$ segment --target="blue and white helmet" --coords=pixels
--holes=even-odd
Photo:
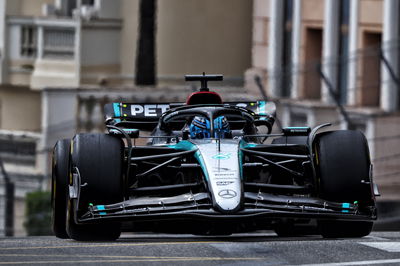
[[[198,139],[209,138],[211,137],[210,128],[210,122],[207,118],[199,116],[195,116],[189,128],[190,132],[190,137],[193,139]],[[217,138],[227,138],[231,136],[231,134],[229,124],[227,120],[224,116],[220,116],[215,119],[214,120],[214,137]]]
[[[230,129],[229,124],[225,116],[220,116],[215,119],[214,120],[214,130],[215,138],[229,138],[231,137],[231,133]]]

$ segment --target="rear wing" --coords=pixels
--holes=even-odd
[[[127,122],[131,128],[135,128],[139,129],[148,130],[154,129],[157,125],[158,121],[162,114],[171,109],[185,105],[185,103],[109,103],[104,106],[104,109],[106,124],[114,124],[123,122]],[[261,120],[268,117],[275,117],[276,107],[273,102],[259,101],[244,101],[242,102],[226,102],[222,105],[229,106],[236,106],[248,109],[260,117]]]

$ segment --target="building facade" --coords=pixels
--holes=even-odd
[[[226,85],[243,87],[243,72],[251,66],[251,48],[252,2],[239,0],[204,1],[190,0],[158,0],[156,12],[156,61],[157,86],[143,88],[135,86],[136,59],[139,30],[140,0],[0,0],[0,157],[10,178],[16,184],[15,235],[23,234],[24,196],[26,192],[41,188],[48,190],[51,150],[57,139],[71,137],[77,132],[103,131],[102,105],[107,102],[124,100],[135,101],[183,101],[186,94],[192,90],[190,85],[184,86],[183,74],[208,73],[223,73]],[[236,97],[243,97],[242,91],[233,89],[222,92],[233,97],[231,92],[236,92]],[[4,220],[2,204],[0,203],[0,221]],[[0,202],[4,196],[0,177]],[[0,235],[4,225],[0,222]]]
[[[380,187],[382,196],[379,200],[398,200],[397,192],[400,187],[400,160],[399,156],[400,140],[399,90],[399,68],[398,64],[400,47],[399,15],[400,7],[397,0],[254,0],[253,15],[252,67],[246,71],[246,86],[255,93],[259,93],[254,81],[256,76],[260,77],[268,96],[279,102],[280,116],[284,125],[306,125],[315,126],[322,123],[331,122],[334,128],[343,128],[358,129],[364,132],[369,142],[371,155],[374,165],[375,180]]]

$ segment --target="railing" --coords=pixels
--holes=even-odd
[[[43,58],[74,58],[75,31],[73,29],[47,28],[43,28],[43,31],[38,31],[43,33],[43,38],[44,42],[42,47],[43,51]]]
[[[10,131],[6,130],[0,130],[0,158],[4,163],[14,165],[34,167],[36,166],[36,157],[37,145],[40,140],[41,135],[37,133],[25,132]]]
[[[79,21],[70,19],[40,18],[25,18],[13,17],[8,19],[8,24],[10,28],[9,47],[20,47],[10,54],[11,60],[16,59],[30,58],[63,59],[74,59],[78,45],[76,35],[77,29],[79,25]]]

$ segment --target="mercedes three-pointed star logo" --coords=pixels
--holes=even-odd
[[[225,190],[220,190],[218,193],[219,196],[226,199],[230,199],[235,197],[237,196],[237,192],[233,190],[227,189],[223,189]]]

